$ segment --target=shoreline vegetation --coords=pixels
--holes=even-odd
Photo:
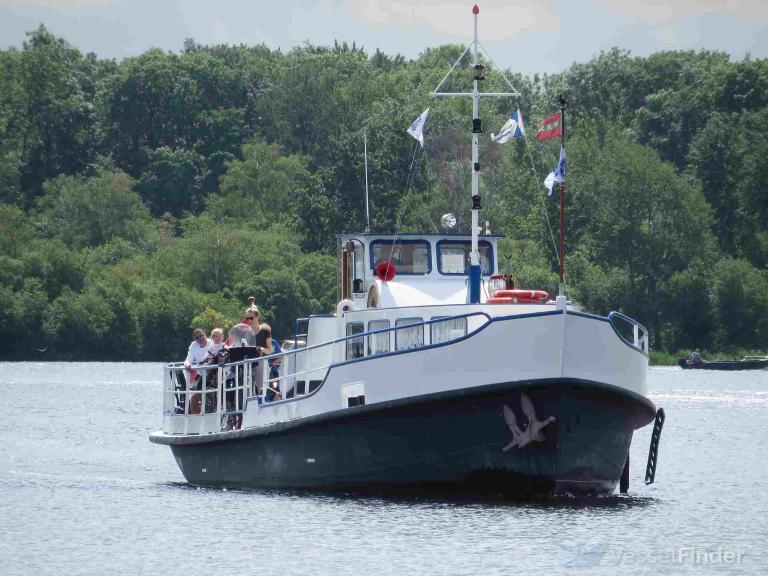
[[[21,47],[0,50],[0,240],[0,360],[170,361],[183,358],[194,327],[226,329],[240,320],[248,296],[253,295],[277,339],[291,338],[294,318],[336,309],[336,234],[365,228],[363,130],[367,130],[372,230],[380,232],[433,230],[442,213],[455,213],[460,231],[470,227],[468,104],[457,100],[434,102],[426,96],[465,49],[457,44],[428,48],[414,60],[344,43],[279,51],[260,45],[202,45],[187,39],[177,53],[152,50],[117,62],[82,53],[41,25]],[[706,358],[740,357],[740,350],[768,349],[768,60],[748,58],[736,62],[723,52],[661,52],[642,58],[614,48],[557,74],[525,76],[506,70],[521,99],[481,107],[483,133],[498,130],[519,106],[531,137],[538,121],[556,110],[560,93],[569,99],[566,274],[571,299],[597,315],[619,310],[648,326],[653,364],[672,364],[678,355],[664,351],[702,349]],[[524,139],[497,145],[483,135],[482,220],[495,233],[507,236],[499,245],[500,271],[512,274],[517,286],[557,293],[557,256],[548,222],[558,222],[556,195],[548,197],[542,181],[558,160],[559,143]],[[422,154],[412,163],[417,145],[405,130],[427,105],[432,105]],[[468,59],[444,85],[446,91],[464,91],[471,85]],[[490,62],[486,62],[485,92],[508,89]]]

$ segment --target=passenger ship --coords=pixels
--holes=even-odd
[[[232,348],[226,364],[196,367],[203,386],[192,391],[180,362],[164,367],[164,429],[149,436],[153,443],[169,445],[186,481],[199,485],[346,490],[426,489],[496,493],[514,497],[543,494],[611,494],[626,471],[633,431],[653,421],[657,409],[647,396],[648,339],[645,327],[616,311],[605,317],[585,313],[562,293],[552,300],[544,291],[513,289],[509,277],[498,273],[498,238],[479,228],[478,159],[479,121],[475,105],[473,128],[472,228],[468,234],[346,234],[338,237],[338,280],[340,301],[334,314],[321,314],[297,321],[297,333],[278,355],[253,359],[248,348]],[[282,358],[279,377],[270,379],[269,359]],[[200,413],[191,411],[193,396],[203,397]],[[479,102],[478,77],[474,77],[473,102]],[[475,24],[475,64],[478,47]],[[276,387],[281,395],[270,401]]]

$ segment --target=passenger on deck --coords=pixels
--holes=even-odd
[[[191,366],[200,364],[208,354],[211,342],[207,338],[205,332],[200,328],[196,328],[193,332],[193,340],[188,349],[188,353],[184,362],[189,390],[201,390],[202,386],[202,378],[198,375],[196,371],[191,370]],[[194,394],[190,396],[189,406],[191,414],[199,414],[201,406],[201,394]]]
[[[255,298],[249,297],[249,306],[245,311],[243,320],[238,324],[232,327],[229,331],[226,346],[255,346],[255,333],[251,325],[253,314],[251,311],[251,307]]]
[[[279,377],[279,370],[282,363],[283,357],[277,357],[270,361],[270,378],[275,379]],[[279,342],[276,338],[272,340],[273,348],[273,353],[278,354],[282,352],[282,350]]]
[[[282,357],[277,357],[269,361],[270,370],[269,374],[270,384],[266,396],[267,401],[281,400],[282,396],[280,390],[279,371],[282,361]],[[273,353],[277,354],[282,352],[281,347],[277,339],[272,340],[273,348]]]
[[[192,365],[196,365],[200,363],[208,352],[211,343],[206,336],[205,332],[200,328],[196,328],[193,332],[193,340],[188,349],[188,353],[184,363],[185,368],[189,370]]]
[[[213,355],[217,354],[224,346],[224,342],[223,331],[221,328],[214,328],[211,332],[211,342],[209,346],[209,353]]]
[[[692,352],[688,360],[689,365],[690,364],[700,364],[704,362],[704,361],[700,353],[700,349],[696,348],[694,352]]]
[[[262,355],[268,355],[273,353],[273,347],[271,329],[269,325],[260,323],[260,313],[258,308],[253,304],[246,312],[246,320],[250,325],[254,333],[254,345],[260,347]]]

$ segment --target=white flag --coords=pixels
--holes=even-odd
[[[566,160],[565,151],[561,146],[560,157],[558,163],[550,174],[546,178],[544,182],[545,187],[549,190],[548,195],[552,195],[552,189],[555,182],[564,182],[565,180]]]
[[[430,108],[428,107],[412,124],[408,129],[407,132],[417,140],[418,140],[423,149],[424,141],[423,131],[427,116]]]
[[[521,138],[525,136],[525,130],[521,114],[518,107],[517,110],[505,124],[497,135],[491,134],[491,139],[499,144],[503,144],[513,138]]]
[[[548,190],[548,195],[551,195],[556,176],[554,172],[550,172],[548,176],[545,179],[544,184],[545,186]]]

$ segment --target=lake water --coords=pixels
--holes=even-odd
[[[666,409],[667,419],[662,436],[656,485],[644,486],[643,479],[651,426],[636,433],[633,444],[630,494],[595,500],[562,499],[534,503],[359,497],[192,488],[185,484],[168,447],[149,444],[148,433],[161,427],[160,364],[38,363],[0,364],[0,574],[29,575],[142,574],[153,575],[392,574],[485,575],[628,574],[768,574],[768,371],[732,373],[653,368],[648,381],[654,402]]]

